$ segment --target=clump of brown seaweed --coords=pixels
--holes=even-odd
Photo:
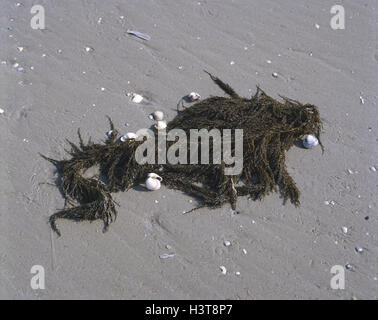
[[[238,175],[225,175],[225,164],[151,164],[140,165],[135,158],[136,149],[143,142],[132,139],[119,143],[119,135],[110,118],[110,133],[103,145],[90,141],[85,144],[79,132],[79,146],[69,141],[71,148],[68,152],[72,158],[65,160],[57,160],[44,157],[55,165],[60,175],[59,186],[66,201],[66,207],[50,216],[51,228],[60,235],[56,223],[56,219],[68,219],[76,221],[92,221],[100,219],[104,221],[104,231],[108,229],[109,224],[115,220],[117,213],[111,192],[126,191],[144,181],[150,172],[158,172],[163,178],[162,184],[170,188],[180,190],[198,199],[200,205],[192,210],[204,207],[215,208],[229,202],[234,210],[238,196],[249,196],[254,200],[261,199],[272,191],[280,191],[285,203],[288,198],[298,207],[300,193],[293,179],[286,170],[285,159],[285,152],[304,135],[309,134],[315,135],[319,139],[322,124],[317,107],[283,97],[283,102],[277,101],[258,88],[256,94],[249,99],[241,97],[227,84],[209,74],[212,79],[229,97],[214,96],[201,100],[179,112],[175,119],[168,123],[167,131],[176,128],[183,129],[188,135],[190,129],[243,129],[243,171]],[[94,166],[99,166],[99,175],[91,178],[84,177],[85,171]]]

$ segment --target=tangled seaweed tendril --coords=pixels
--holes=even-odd
[[[79,145],[69,142],[71,150],[67,151],[72,158],[65,160],[57,160],[42,156],[55,165],[60,175],[59,185],[67,204],[65,208],[51,215],[49,221],[53,230],[60,236],[56,223],[56,219],[68,219],[76,221],[92,221],[100,219],[104,222],[104,232],[108,229],[109,224],[115,220],[117,214],[116,205],[110,193],[126,190],[144,181],[148,173],[158,170],[163,178],[163,183],[169,188],[179,190],[198,199],[200,204],[190,211],[203,207],[217,208],[229,202],[235,210],[237,198],[241,196],[248,196],[254,200],[261,199],[273,191],[279,191],[285,203],[289,199],[298,207],[300,193],[293,179],[287,171],[285,163],[285,153],[299,139],[306,134],[313,134],[320,140],[322,124],[317,107],[284,97],[282,102],[275,100],[258,87],[255,95],[248,99],[240,96],[227,84],[210,74],[211,79],[230,97],[214,96],[201,100],[179,112],[177,116],[168,124],[167,131],[178,128],[184,130],[189,137],[189,129],[243,129],[243,169],[239,175],[225,175],[225,164],[187,164],[138,164],[135,158],[136,149],[143,142],[134,140],[118,141],[119,135],[109,117],[111,133],[103,144],[94,143],[90,140],[85,144],[78,130]],[[98,177],[84,178],[83,173],[95,165],[99,166],[99,173]],[[233,153],[235,140],[233,136]],[[212,146],[210,146],[210,156],[212,153]]]

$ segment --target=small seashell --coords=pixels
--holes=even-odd
[[[130,95],[131,97],[131,101],[135,103],[139,103],[142,102],[143,98],[144,100],[143,96],[140,95],[135,93],[131,93]]]
[[[234,275],[240,276],[240,272],[238,271],[234,273],[236,274]]]
[[[373,166],[369,168],[371,169],[370,170],[374,172],[376,172],[377,171],[375,167]]]
[[[345,235],[348,231],[348,228],[344,226],[342,227],[341,228],[342,231]]]
[[[270,60],[266,60],[267,65],[268,64],[271,64],[273,62]]]
[[[162,178],[158,175],[154,173],[149,173],[145,183],[146,183],[146,185],[147,189],[152,191],[159,190],[161,186],[161,184]]]
[[[85,49],[86,52],[90,52],[94,51],[94,48],[90,47],[91,46],[86,46]]]
[[[356,252],[360,253],[363,252],[363,248],[359,247],[355,247]]]
[[[231,61],[230,64],[230,65],[234,65],[235,63],[235,61]]]
[[[227,272],[227,270],[225,266],[220,266],[221,272],[221,273],[225,275]]]
[[[0,110],[0,114],[3,114],[5,112],[1,107]]]
[[[113,133],[113,130],[111,130],[106,133],[108,137],[111,137]]]
[[[201,97],[198,93],[194,92],[192,92],[188,94],[187,97],[190,102],[193,102],[199,100]]]
[[[24,47],[20,46],[16,48],[18,49],[17,50],[20,52],[22,52],[24,49]]]
[[[348,264],[344,267],[348,270],[352,270],[353,268],[354,267],[350,264]]]
[[[275,79],[276,78],[278,77],[278,73],[277,72],[273,72],[272,75]]]
[[[167,123],[166,122],[162,120],[163,121],[157,121],[157,124],[155,124],[155,128],[158,130],[162,130],[166,128],[167,127]]]
[[[19,66],[19,62],[18,64],[17,62],[12,65],[14,68],[20,67]]]
[[[320,25],[319,24],[315,24],[316,29],[320,29]]]
[[[244,247],[242,250],[245,255],[247,254],[247,251]]]
[[[311,135],[308,135],[304,138],[303,143],[304,147],[308,149],[310,149],[318,145],[319,141],[318,140],[315,136]]]
[[[231,242],[227,240],[225,240],[224,243],[225,246],[227,247],[231,246]]]
[[[176,255],[173,253],[166,253],[162,254],[158,257],[161,259],[166,259],[174,257]]]
[[[131,132],[129,132],[127,133],[120,138],[121,141],[124,142],[127,140],[132,139],[136,139],[138,137],[135,133]]]
[[[156,111],[152,113],[151,116],[152,116],[154,120],[161,121],[164,119],[164,113],[161,111]]]
[[[361,96],[359,97],[360,99],[361,104],[364,104],[365,102],[364,98]]]

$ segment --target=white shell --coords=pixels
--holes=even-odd
[[[231,242],[227,240],[225,240],[224,243],[225,246],[227,247],[231,245]]]
[[[341,228],[341,229],[344,234],[346,234],[348,232],[348,228],[344,226]]]
[[[162,130],[166,128],[167,127],[167,123],[165,121],[161,120],[162,121],[157,121],[156,125],[155,123],[155,128],[158,130]]]
[[[227,272],[227,270],[225,266],[220,266],[221,272],[221,273],[225,275]]]
[[[312,148],[318,145],[319,141],[318,140],[315,136],[312,135],[308,135],[304,138],[303,143],[304,147],[308,149]]]
[[[164,119],[164,113],[161,111],[156,111],[151,114],[154,120],[161,121]]]
[[[176,255],[173,253],[165,253],[163,254],[162,254],[159,256],[161,260],[162,259],[166,259],[174,257]]]
[[[146,183],[146,185],[147,189],[152,191],[159,190],[161,186],[161,184],[162,178],[158,175],[154,173],[149,173],[145,183]]]
[[[129,139],[136,139],[138,137],[135,133],[131,132],[129,132],[127,133],[120,138],[121,141],[124,142]]]
[[[190,92],[192,93],[188,94],[188,96],[187,96],[190,101],[192,102],[200,99],[201,97],[198,93],[194,92]]]
[[[139,103],[142,102],[143,98],[144,100],[143,96],[140,95],[135,93],[132,93],[131,96],[131,101],[135,103]]]

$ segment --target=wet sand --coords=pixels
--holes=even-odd
[[[0,106],[4,111],[0,116],[0,299],[378,299],[377,185],[377,153],[378,7],[375,1],[342,1],[345,11],[345,30],[333,30],[330,26],[330,1],[257,1],[244,0],[236,1],[120,1],[37,1],[45,8],[46,30],[33,30],[30,26],[32,1],[24,0],[19,7],[14,0],[1,2],[0,27],[0,60],[7,63],[0,63]],[[119,204],[117,221],[103,234],[101,221],[77,223],[59,219],[62,238],[52,234],[47,218],[65,203],[57,187],[41,183],[55,183],[57,176],[52,165],[41,158],[38,153],[60,159],[66,156],[66,138],[77,142],[76,132],[80,126],[84,139],[104,140],[108,129],[107,114],[111,117],[121,132],[135,131],[152,125],[148,115],[155,110],[164,110],[168,120],[174,118],[177,101],[192,90],[204,97],[223,94],[202,70],[207,70],[228,83],[241,95],[248,96],[254,93],[257,85],[276,98],[281,95],[318,106],[325,123],[322,140],[326,150],[323,156],[319,147],[309,150],[294,146],[287,154],[287,166],[302,193],[300,209],[283,203],[278,194],[272,194],[259,203],[243,198],[238,201],[239,215],[233,215],[229,206],[214,210],[202,209],[186,215],[181,213],[196,206],[195,199],[164,187],[155,192],[143,192],[141,188],[113,195]],[[333,290],[330,286],[331,266],[351,264],[354,269],[345,271],[345,290]],[[46,289],[34,291],[30,285],[32,265],[44,266]],[[145,103],[133,104],[126,95],[135,91],[146,97]],[[152,40],[146,41],[127,34],[127,28],[149,34]],[[163,253],[175,253],[174,257],[165,259],[158,258]],[[221,273],[220,266],[228,268],[225,275]],[[357,254],[355,247],[363,247],[363,252]],[[344,225],[349,229],[345,235],[341,229]],[[95,49],[86,53],[85,46]],[[232,244],[226,248],[224,240]]]

